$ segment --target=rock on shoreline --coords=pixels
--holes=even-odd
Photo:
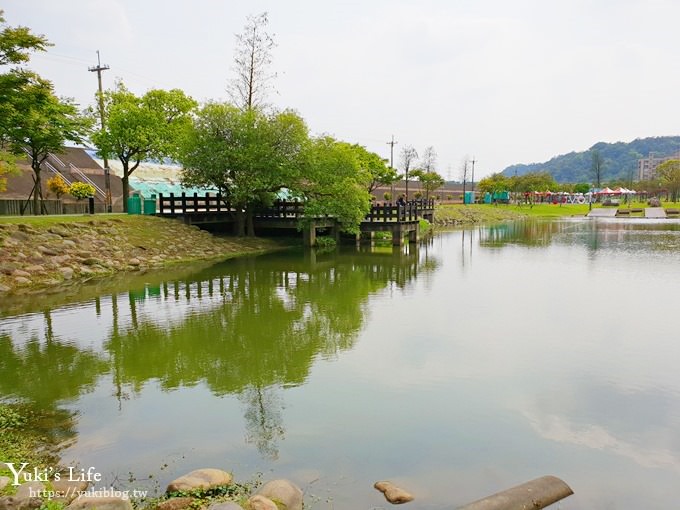
[[[163,267],[169,264],[186,261],[228,257],[242,254],[255,253],[274,246],[266,241],[241,240],[216,237],[193,226],[187,226],[179,221],[146,216],[97,216],[71,221],[37,223],[0,223],[0,294],[47,287],[111,275],[119,272],[130,271],[136,272]]]

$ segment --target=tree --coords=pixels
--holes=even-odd
[[[418,155],[416,151],[411,145],[403,147],[401,153],[400,153],[402,169],[404,171],[404,175],[406,190],[406,198],[408,201],[408,192],[409,172],[412,166],[417,159]]]
[[[596,187],[600,189],[602,180],[604,168],[604,159],[598,149],[591,149],[591,172],[595,182]]]
[[[269,70],[272,61],[271,52],[275,45],[273,38],[266,30],[268,23],[268,17],[266,12],[256,16],[248,16],[246,24],[242,33],[236,35],[237,44],[234,58],[236,77],[232,79],[228,87],[228,91],[234,104],[244,109],[260,108],[264,106],[267,93],[270,88],[270,82],[276,77]]]
[[[501,173],[495,173],[480,180],[477,186],[478,190],[483,193],[491,193],[491,194],[511,190],[511,184],[510,179],[505,176]]]
[[[435,171],[427,171],[420,169],[412,171],[412,175],[420,181],[421,185],[426,191],[425,199],[429,199],[430,192],[434,191],[446,183],[445,182],[444,178]]]
[[[22,154],[22,150],[28,154],[34,174],[34,187],[29,198],[33,197],[34,214],[45,212],[42,202],[41,165],[47,158],[51,152],[61,152],[66,141],[83,142],[91,124],[88,118],[80,115],[75,105],[69,99],[59,99],[54,95],[51,83],[31,73],[9,76],[18,87],[11,91],[13,107],[3,129],[5,138],[14,154]]]
[[[305,198],[305,214],[309,217],[325,215],[331,215],[335,217],[345,232],[358,233],[360,224],[370,209],[370,195],[367,190],[371,179],[370,172],[362,166],[360,159],[357,157],[356,146],[326,136],[312,140],[306,152],[306,159],[303,173],[295,188],[299,195]]]
[[[0,66],[5,65],[22,63],[28,61],[30,52],[35,51],[45,51],[47,47],[51,45],[43,35],[33,35],[27,27],[12,27],[4,26],[0,34]],[[5,25],[4,11],[0,9],[0,25]]]
[[[97,147],[100,155],[108,158],[115,157],[119,159],[123,168],[122,184],[123,188],[123,209],[127,212],[127,198],[129,194],[129,178],[143,160],[150,159],[177,158],[180,144],[191,124],[190,114],[197,104],[193,99],[185,95],[183,91],[176,89],[168,91],[156,89],[147,91],[143,96],[137,96],[126,88],[122,82],[118,82],[115,89],[104,92],[104,108],[106,124],[102,130],[100,125],[92,135],[92,140]],[[98,123],[100,117],[91,111],[92,118]]]
[[[518,176],[513,176],[510,180],[512,192],[522,192],[545,191],[556,189],[557,184],[551,174],[547,172],[533,172]]]
[[[437,154],[433,146],[430,146],[425,149],[422,157],[420,163],[420,168],[425,172],[435,172],[437,159]]]
[[[47,181],[47,186],[50,191],[55,194],[58,201],[61,197],[61,196],[69,192],[69,186],[61,175],[55,175]]]
[[[183,181],[187,185],[217,188],[237,211],[236,231],[238,235],[255,235],[251,216],[256,205],[272,203],[276,193],[285,188],[290,188],[299,178],[302,154],[308,141],[307,126],[298,115],[290,111],[266,114],[258,109],[243,110],[225,103],[209,103],[198,112],[192,128],[185,140],[179,159],[184,166]]]
[[[15,164],[17,157],[8,150],[7,128],[11,126],[13,115],[16,111],[16,87],[24,82],[20,77],[25,73],[13,70],[8,73],[0,75],[0,192],[6,190],[6,175],[19,172]],[[45,37],[32,34],[27,27],[12,27],[4,26],[0,32],[0,66],[27,62],[31,51],[44,51],[50,44]],[[2,10],[0,10],[0,25],[4,25],[5,21]]]
[[[680,160],[676,159],[672,159],[664,162],[659,165],[656,170],[661,184],[666,187],[670,195],[672,202],[677,202],[680,191]]]
[[[360,145],[353,145],[352,147],[360,167],[367,172],[370,178],[368,185],[368,193],[371,194],[380,186],[389,186],[399,178],[396,170],[388,166],[387,160],[382,158],[377,154],[369,151],[364,147]]]

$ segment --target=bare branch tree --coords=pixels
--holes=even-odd
[[[413,146],[408,145],[403,148],[401,152],[401,158],[402,168],[404,172],[405,185],[406,189],[406,200],[408,200],[409,171],[414,163],[418,159],[418,154]]]
[[[423,155],[421,159],[420,167],[423,171],[428,173],[436,171],[437,154],[433,146],[428,146],[424,151]]]
[[[236,75],[230,82],[227,90],[235,105],[245,110],[265,106],[266,95],[271,88],[271,81],[276,77],[275,73],[270,72],[270,66],[272,61],[271,52],[276,45],[272,36],[266,30],[268,23],[268,17],[266,12],[256,16],[248,16],[246,24],[242,33],[236,35],[237,44],[234,57],[234,66]]]

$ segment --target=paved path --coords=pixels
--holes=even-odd
[[[648,207],[650,208],[645,208],[645,218],[666,218],[667,216],[665,211],[664,208],[660,207]]]
[[[595,208],[588,213],[587,217],[610,217],[612,218],[616,216],[617,210],[616,208]]]

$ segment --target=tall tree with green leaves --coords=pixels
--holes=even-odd
[[[672,159],[662,163],[657,167],[656,171],[660,182],[668,191],[672,201],[677,203],[680,192],[680,160],[676,159]]]
[[[233,102],[242,109],[261,108],[265,106],[267,94],[271,88],[271,82],[276,76],[269,70],[272,62],[271,52],[276,45],[272,35],[267,32],[268,16],[265,12],[255,16],[248,16],[246,24],[242,33],[236,35],[236,46],[234,58],[234,69],[236,76],[229,82],[228,91]]]
[[[372,194],[374,190],[380,186],[389,186],[398,179],[398,174],[396,170],[388,165],[388,161],[377,154],[369,151],[365,147],[358,145],[352,145],[359,167],[367,172],[369,176],[368,193]]]
[[[104,92],[104,108],[106,124],[102,130],[100,125],[92,135],[92,140],[96,146],[100,155],[110,158],[115,157],[119,159],[123,168],[122,184],[123,188],[123,209],[127,212],[127,198],[129,194],[129,178],[143,160],[152,159],[176,158],[183,138],[191,125],[191,113],[197,105],[196,101],[189,97],[182,90],[174,89],[169,91],[156,89],[150,90],[142,96],[136,95],[119,82],[114,89]],[[91,114],[95,122],[99,122],[99,115],[92,110]]]
[[[185,140],[179,159],[184,166],[183,181],[186,185],[217,188],[236,210],[236,234],[241,235],[254,235],[252,217],[254,208],[262,204],[270,204],[281,189],[291,187],[300,180],[301,161],[308,142],[308,130],[303,120],[292,111],[265,113],[257,109],[241,109],[227,103],[209,103],[198,112],[192,128]]]
[[[36,75],[25,73],[22,78],[22,85],[13,91],[14,112],[5,127],[4,133],[13,153],[18,154],[24,151],[29,157],[34,174],[34,187],[32,191],[34,214],[45,212],[42,203],[41,166],[51,152],[61,152],[66,141],[82,143],[89,131],[91,123],[88,118],[80,114],[76,106],[71,100],[58,98],[54,94],[52,84]]]
[[[427,171],[423,169],[417,169],[412,172],[412,176],[416,178],[421,183],[421,187],[426,191],[425,199],[429,199],[430,193],[444,185],[445,179],[435,171]]]
[[[363,166],[355,146],[329,137],[322,137],[312,140],[306,155],[306,160],[302,177],[294,187],[305,200],[305,213],[307,217],[330,215],[336,218],[345,232],[358,233],[360,224],[370,209],[370,195],[367,190],[371,177],[369,170]]]
[[[45,51],[48,47],[52,45],[44,36],[32,34],[29,28],[20,26],[18,27],[10,27],[5,25],[4,11],[0,9],[0,24],[3,28],[0,32],[0,66],[27,62],[30,57],[30,53],[36,51]]]
[[[480,180],[476,187],[481,193],[496,193],[511,190],[511,183],[509,178],[500,173],[495,173]]]
[[[15,163],[17,158],[15,154],[12,154],[6,130],[12,125],[13,116],[16,112],[16,106],[15,101],[21,85],[26,83],[26,73],[18,70],[10,70],[9,72],[0,74],[0,192],[6,190],[6,176],[17,171]],[[6,27],[2,9],[0,11],[0,24],[2,28],[0,32],[0,66],[4,66],[23,63],[29,60],[31,52],[44,51],[50,44],[44,36],[32,34],[28,27]]]

